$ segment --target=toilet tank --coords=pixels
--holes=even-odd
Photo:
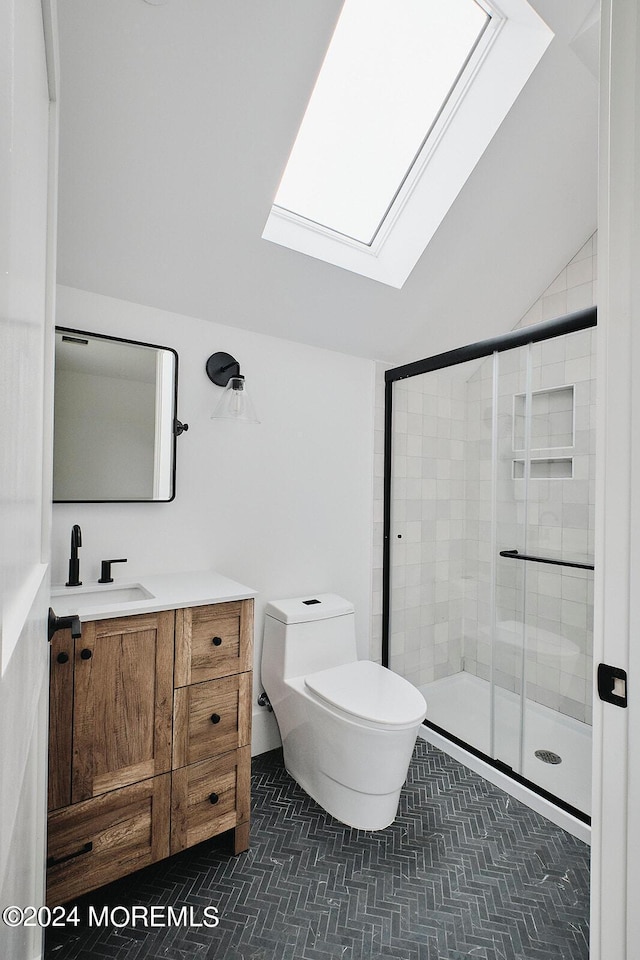
[[[354,607],[350,602],[334,594],[318,594],[304,597],[271,602],[266,605],[262,665],[263,682],[267,688],[268,676],[275,675],[282,679],[302,676],[324,669],[357,660]]]

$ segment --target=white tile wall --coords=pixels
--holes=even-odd
[[[558,554],[579,559],[593,556],[593,485],[588,482],[592,474],[595,436],[591,425],[595,397],[591,361],[594,331],[586,331],[532,347],[533,387],[571,385],[575,401],[575,430],[564,431],[565,444],[558,447],[558,435],[547,434],[548,447],[542,447],[543,429],[532,439],[542,457],[572,458],[574,465],[574,479],[531,479],[525,513],[525,482],[512,480],[512,463],[523,443],[513,437],[512,390],[521,391],[525,382],[525,350],[500,355],[499,364],[510,372],[499,376],[499,436],[497,549],[523,548],[523,524],[528,523],[527,551],[541,556]],[[590,670],[591,644],[592,574],[585,571],[500,559],[497,567],[496,620],[503,625],[518,622],[526,613],[527,635],[526,683],[528,697],[581,720],[590,720],[590,684],[585,682],[585,671]],[[484,644],[488,631],[489,605],[467,605],[464,623],[464,669],[488,680],[491,672]],[[498,642],[493,665],[500,685],[516,691],[521,688],[521,662],[510,645]],[[490,566],[481,567],[473,558],[483,545],[471,543],[476,529],[467,525],[467,577],[478,579],[487,592],[490,584]],[[469,413],[470,436],[475,435],[481,415],[470,402]],[[473,466],[473,475],[489,461],[489,452],[470,451],[470,456],[481,461]],[[566,390],[549,393],[549,408],[556,401],[566,407]],[[485,361],[475,380],[490,380],[492,361]],[[467,483],[467,508],[479,494],[473,479]],[[485,507],[482,500],[474,511]],[[513,367],[520,363],[519,375]]]
[[[488,679],[490,673],[491,477],[492,358],[484,361],[403,381],[394,387],[394,474],[392,528],[391,666],[419,685],[463,669]],[[572,385],[575,404],[575,436],[568,436],[568,392],[538,394],[536,410],[542,413],[545,403],[554,408],[551,427],[541,416],[534,444],[537,457],[573,457],[574,479],[531,480],[529,484],[528,545],[529,552],[593,555],[593,500],[595,373],[592,330],[533,346],[533,390]],[[530,647],[525,667],[527,696],[578,719],[590,721],[593,576],[590,572],[500,560],[497,571],[497,619],[505,625],[522,617],[524,595]],[[498,548],[520,547],[524,510],[524,481],[512,480],[514,453],[513,397],[525,391],[522,351],[500,355],[498,518]],[[521,320],[519,327],[593,305],[596,297],[596,235],[592,236]],[[384,364],[377,367],[372,656],[379,655],[381,635]],[[503,687],[520,688],[521,659],[512,643],[501,641],[494,648],[494,677]],[[572,652],[558,656],[558,636]]]
[[[464,379],[452,380],[448,375],[435,373],[401,382],[394,389],[394,478],[391,542],[392,582],[390,631],[393,668],[420,684],[461,670],[464,592],[465,456],[465,424],[466,408]]]

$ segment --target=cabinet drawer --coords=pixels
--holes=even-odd
[[[47,900],[50,905],[62,903],[169,855],[169,830],[171,775],[165,774],[70,806],[50,814],[48,824]]]
[[[172,803],[171,854],[233,828],[249,819],[250,795],[250,745],[214,759],[201,761],[174,771],[172,777]]]
[[[176,612],[176,643],[175,686],[179,687],[248,671],[252,665],[253,613],[253,599],[234,602],[182,609]]]
[[[208,758],[227,753],[250,742],[251,680],[251,673],[244,673],[217,680],[208,681],[176,689],[174,695],[174,722],[173,769]]]

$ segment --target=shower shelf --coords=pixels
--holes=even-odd
[[[506,550],[500,551],[500,556],[502,557],[520,560],[537,562],[549,564],[589,570],[594,570],[593,564],[547,558],[524,554],[519,553],[517,549],[512,550]]]

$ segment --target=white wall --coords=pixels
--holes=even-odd
[[[66,580],[71,525],[78,522],[82,526],[81,577],[84,583],[98,580],[101,558],[128,557],[128,566],[114,568],[114,575],[123,581],[157,572],[212,568],[256,589],[256,693],[260,691],[259,672],[264,603],[268,600],[325,591],[340,593],[355,603],[360,656],[369,654],[374,383],[373,362],[68,288],[58,288],[57,322],[61,325],[174,347],[179,353],[179,417],[190,429],[178,439],[176,495],[174,503],[54,505],[52,581],[59,584]],[[238,359],[261,421],[259,425],[212,421],[210,417],[222,389],[209,382],[204,369],[207,356],[222,349]],[[264,713],[258,708],[253,752],[270,746]]]

